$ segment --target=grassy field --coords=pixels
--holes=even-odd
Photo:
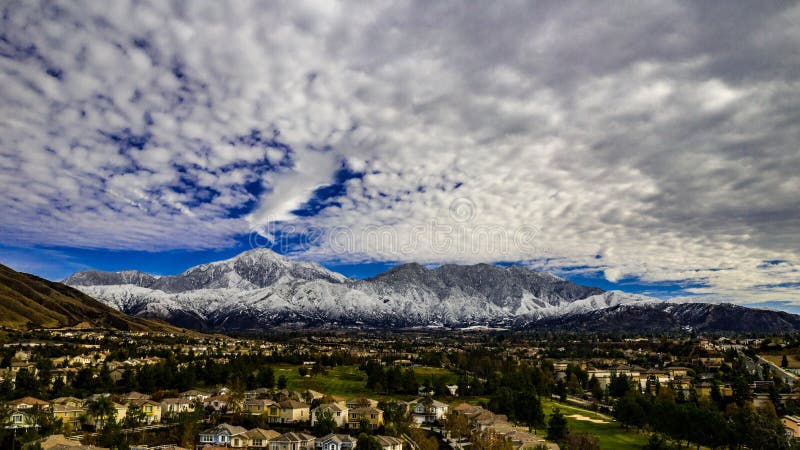
[[[543,408],[548,420],[555,406],[566,416],[575,414],[602,421],[607,423],[595,423],[570,417],[566,417],[571,431],[586,432],[595,436],[599,439],[601,449],[626,450],[639,450],[648,442],[648,437],[644,434],[640,434],[632,430],[628,431],[624,430],[619,423],[610,421],[610,417],[598,414],[588,410],[544,399]]]
[[[300,366],[283,364],[273,366],[276,379],[282,375],[286,376],[288,383],[288,389],[301,391],[311,389],[326,394],[342,397],[347,399],[362,396],[366,396],[379,400],[390,398],[396,398],[406,400],[413,398],[408,396],[390,396],[374,394],[366,390],[366,375],[355,366],[341,366],[329,369],[326,374],[312,377],[301,377],[298,370]],[[447,377],[448,382],[455,382],[456,375],[444,368],[414,368],[418,381],[425,382],[427,378],[433,376],[437,377],[442,376]]]
[[[787,354],[787,359],[789,364],[789,368],[795,369],[800,368],[800,354]],[[759,356],[773,363],[778,366],[780,366],[782,359],[782,354],[775,355],[767,354],[759,354]]]

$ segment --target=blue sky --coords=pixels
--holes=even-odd
[[[396,263],[513,263],[558,274],[580,283],[659,296],[760,305],[792,310],[800,303],[800,151],[800,58],[796,51],[800,6],[792,3],[642,2],[623,7],[604,1],[503,4],[299,2],[277,6],[253,2],[120,2],[106,3],[12,2],[3,5],[0,39],[0,190],[0,263],[55,279],[86,268],[176,273],[194,264],[225,258],[255,246],[268,246],[290,257],[315,261],[353,277],[370,276]]]

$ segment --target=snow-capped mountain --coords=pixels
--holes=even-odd
[[[509,324],[514,322],[568,314],[634,302],[649,301],[644,297],[581,286],[555,276],[515,266],[501,267],[483,264],[469,266],[445,265],[431,270],[418,264],[403,264],[371,279],[352,280],[313,263],[295,261],[265,249],[254,249],[227,260],[193,267],[176,276],[156,276],[133,271],[115,272],[84,271],[70,276],[64,282],[105,303],[130,315],[160,318],[182,326],[212,329],[249,329],[289,323],[315,325],[338,324],[358,324],[382,326]]]
[[[399,327],[438,325],[460,327],[480,325],[523,327],[551,326],[557,328],[601,331],[628,324],[633,327],[659,326],[678,329],[688,326],[702,326],[704,322],[733,316],[716,305],[699,304],[677,305],[639,295],[582,286],[556,276],[517,266],[469,265],[445,265],[432,269],[414,263],[401,265],[370,279],[352,280],[314,263],[295,261],[265,249],[254,249],[227,260],[195,266],[176,276],[156,276],[134,271],[114,272],[84,271],[70,276],[64,282],[128,315],[163,319],[173,324],[190,328],[228,330],[260,329],[278,325],[316,326],[353,325]],[[769,320],[764,314],[756,315],[761,323]],[[775,317],[789,324],[790,319]],[[736,310],[736,317],[745,313]]]

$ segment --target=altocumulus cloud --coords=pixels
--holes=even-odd
[[[423,262],[517,261],[555,271],[600,271],[612,282],[622,278],[687,283],[686,294],[743,302],[798,301],[800,255],[800,53],[800,6],[795,3],[709,2],[409,2],[112,2],[4,2],[0,38],[1,107],[0,138],[0,239],[6,244],[153,250],[219,248],[264,225],[288,234],[312,228],[329,239],[336,230],[349,229],[347,248],[337,248],[320,239],[295,250],[318,260],[415,260]],[[511,233],[535,228],[533,245],[485,246],[486,231]],[[442,247],[423,231],[433,223],[448,230],[459,245]],[[398,245],[380,245],[369,230],[389,230]],[[468,215],[453,214],[453,202],[466,202]]]

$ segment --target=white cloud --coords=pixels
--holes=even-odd
[[[632,276],[651,282],[675,281],[707,285],[687,292],[746,302],[800,299],[790,286],[797,282],[800,175],[797,57],[793,50],[798,8],[735,7],[722,4],[641,3],[622,8],[596,1],[577,4],[378,4],[289,2],[278,7],[260,2],[84,3],[6,5],[5,40],[0,43],[0,71],[5,88],[0,96],[0,167],[2,243],[145,249],[218,248],[272,219],[300,229],[315,227],[331,235],[349,229],[347,253],[322,244],[306,249],[306,256],[321,259],[370,259],[473,262],[515,260],[552,270],[576,267],[602,272],[612,281]],[[345,196],[313,218],[292,216],[319,187],[329,184],[342,164],[365,175],[347,182]],[[467,199],[473,220],[462,223],[450,210],[452,203]],[[452,227],[451,244],[443,246],[434,226]],[[374,242],[374,230],[392,232],[392,246]],[[489,245],[486,239],[499,229],[511,245]],[[786,271],[762,265],[765,260],[789,261]],[[143,147],[124,150],[116,138]],[[250,215],[229,214],[251,207]],[[529,237],[516,243],[515,232]]]

